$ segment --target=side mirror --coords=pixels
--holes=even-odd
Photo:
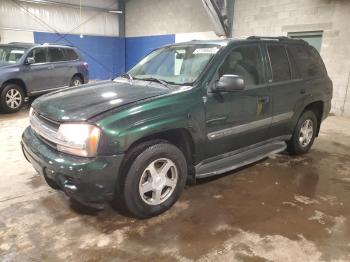
[[[235,75],[227,75],[229,74],[221,76],[219,80],[214,88],[213,92],[232,92],[242,90],[244,90],[245,86],[244,80],[242,77]]]
[[[27,57],[25,61],[25,64],[30,65],[30,64],[34,64],[35,62],[35,61],[34,57]]]

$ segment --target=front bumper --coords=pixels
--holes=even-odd
[[[117,178],[122,160],[124,155],[106,156],[100,156],[93,158],[85,158],[66,154],[59,152],[46,144],[35,135],[29,126],[23,133],[21,142],[24,155],[37,171],[39,173],[47,178],[52,180],[69,196],[86,205],[94,207],[102,207],[105,201],[113,199],[116,185]]]

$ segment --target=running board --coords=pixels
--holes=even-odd
[[[230,154],[226,157],[218,159],[214,161],[207,163],[200,164],[196,166],[196,178],[203,178],[207,177],[221,174],[238,168],[258,161],[267,157],[273,154],[279,153],[285,150],[287,146],[285,142],[280,141],[276,141],[271,143],[263,145],[258,147],[252,148],[242,152],[234,154]]]

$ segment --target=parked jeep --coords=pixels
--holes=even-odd
[[[76,49],[72,47],[57,45],[43,45],[19,43],[12,43],[0,45],[0,110],[7,113],[17,112],[22,107],[25,97],[35,96],[55,90],[61,89],[68,86],[76,86],[88,82],[88,65]]]
[[[284,38],[271,38],[251,37],[245,40],[195,41],[170,45],[157,49],[144,58],[126,74],[113,80],[45,95],[35,101],[30,112],[30,126],[25,131],[22,138],[23,153],[51,187],[61,189],[73,199],[100,209],[105,201],[112,200],[128,214],[135,217],[143,218],[155,216],[170,208],[178,199],[187,181],[221,174],[285,150],[293,154],[303,154],[309,151],[320,129],[321,122],[330,112],[332,93],[332,82],[317,51],[303,41]]]

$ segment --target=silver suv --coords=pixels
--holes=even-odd
[[[42,94],[69,86],[77,86],[88,82],[88,65],[84,60],[76,48],[67,46],[43,44],[44,45],[19,43],[12,43],[0,45],[0,111],[7,113],[17,112],[22,107],[25,97],[37,96]]]

